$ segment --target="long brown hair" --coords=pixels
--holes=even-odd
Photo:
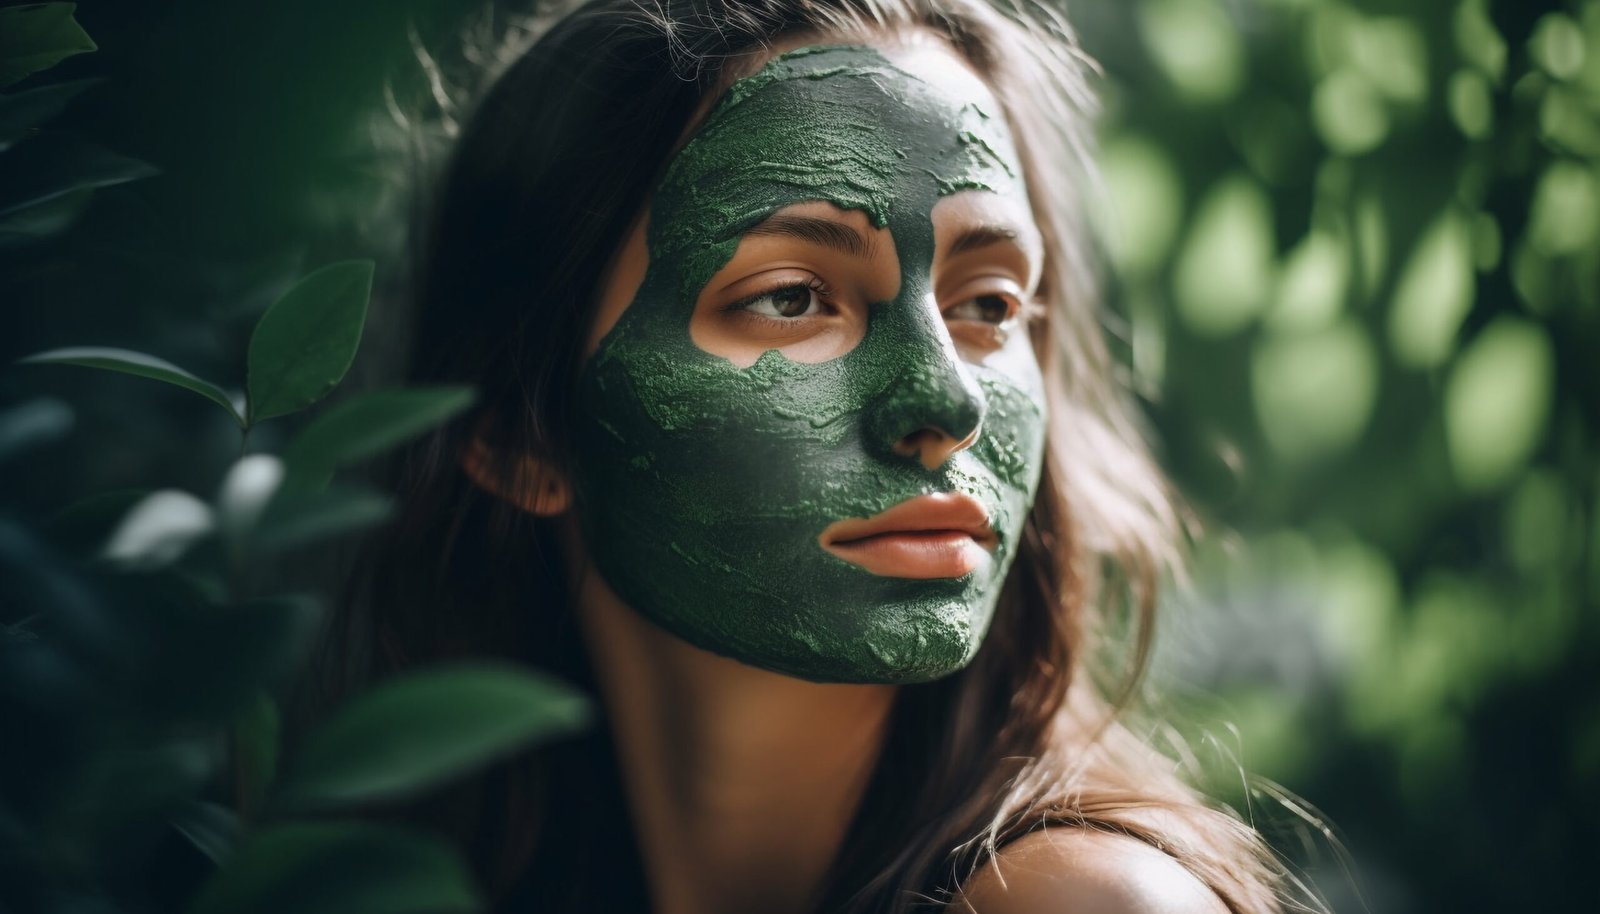
[[[481,492],[464,478],[454,458],[470,434],[488,434],[503,455],[534,453],[562,465],[573,385],[601,277],[699,108],[771,41],[796,33],[859,38],[919,28],[941,35],[991,84],[1013,127],[1048,256],[1040,298],[1049,308],[1031,330],[1049,386],[1049,462],[989,636],[974,662],[960,674],[900,691],[881,761],[823,892],[820,911],[897,912],[952,900],[962,881],[1007,841],[1045,825],[1106,829],[1142,839],[1185,864],[1239,913],[1279,911],[1280,872],[1252,829],[1183,785],[1173,763],[1136,738],[1115,714],[1139,680],[1151,643],[1158,581],[1176,564],[1180,517],[1147,451],[1104,339],[1081,212],[1090,181],[1088,64],[1059,13],[1039,0],[594,0],[555,20],[493,80],[457,142],[418,242],[411,375],[414,381],[471,383],[481,391],[480,410],[410,450],[396,466],[402,514],[370,550],[347,604],[334,621],[323,664],[334,695],[374,678],[446,657],[492,654],[535,665],[591,685],[552,525]],[[593,910],[648,906],[638,868],[621,873],[635,848],[604,727],[589,736],[503,764],[422,813],[461,836],[509,908]]]

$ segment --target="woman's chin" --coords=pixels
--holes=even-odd
[[[878,603],[860,611],[848,633],[824,626],[794,626],[782,635],[759,644],[704,642],[702,632],[680,634],[699,646],[751,666],[818,683],[853,684],[912,684],[939,679],[965,669],[980,648],[993,607],[947,597],[935,600],[900,600]]]

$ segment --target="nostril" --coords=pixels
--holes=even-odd
[[[895,452],[903,456],[916,458],[927,470],[936,470],[957,453],[972,446],[977,440],[979,429],[975,428],[960,440],[940,429],[930,427],[921,429],[898,440],[894,446]]]

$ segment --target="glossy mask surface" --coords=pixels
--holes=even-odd
[[[638,292],[583,369],[577,449],[578,508],[587,546],[602,577],[625,602],[662,627],[697,646],[756,666],[821,682],[916,682],[950,674],[970,661],[985,634],[1039,477],[1044,431],[1041,384],[1032,353],[965,363],[958,356],[931,292],[935,237],[931,212],[941,198],[967,189],[1025,198],[1010,138],[987,92],[969,99],[901,70],[872,48],[829,46],[790,52],[734,84],[672,163],[651,205],[648,267]],[[824,200],[889,229],[901,273],[895,298],[869,304],[864,335],[848,352],[818,363],[798,363],[773,348],[746,368],[699,348],[689,332],[698,295],[735,253],[743,232],[784,206]],[[962,491],[985,505],[997,540],[988,559],[962,578],[914,579],[875,575],[822,549],[817,537],[835,520],[869,517],[917,495]],[[930,470],[894,445],[920,428],[940,428],[958,440],[977,427],[977,442]]]

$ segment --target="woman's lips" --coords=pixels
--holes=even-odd
[[[989,560],[996,541],[985,509],[975,498],[961,493],[938,493],[911,498],[869,518],[848,518],[829,525],[818,538],[822,547],[830,553],[880,576],[919,579],[954,578],[969,574]]]

